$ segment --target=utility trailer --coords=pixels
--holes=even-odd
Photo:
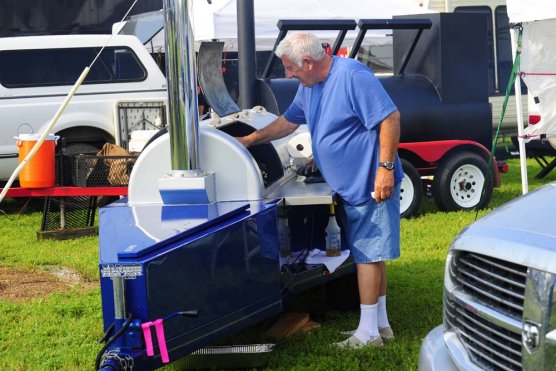
[[[179,48],[193,44],[187,37],[187,13],[185,18],[168,16],[174,40],[167,40],[169,95],[169,132],[157,138],[142,151],[130,177],[128,197],[101,209],[99,229],[101,290],[106,344],[99,353],[96,367],[103,370],[154,369],[280,312],[289,296],[338,279],[354,272],[354,262],[350,257],[332,272],[323,264],[311,264],[304,260],[285,261],[280,259],[280,235],[284,230],[281,218],[287,217],[290,225],[292,250],[300,252],[323,248],[325,222],[319,221],[320,210],[333,202],[334,194],[325,183],[300,183],[293,169],[291,149],[304,133],[295,133],[280,140],[246,149],[233,137],[245,135],[270,123],[285,109],[297,86],[297,82],[283,79],[255,79],[247,73],[243,87],[254,81],[255,102],[263,106],[241,111],[229,97],[221,75],[202,71],[199,78],[208,101],[219,116],[197,124],[196,81],[191,52]],[[490,114],[488,102],[473,102],[460,109],[455,108],[459,95],[450,96],[450,85],[442,69],[436,85],[434,76],[410,75],[407,71],[418,68],[424,60],[412,64],[409,58],[418,38],[412,37],[406,44],[401,74],[383,82],[405,116],[401,131],[409,124],[420,126],[412,131],[417,136],[424,130],[425,120],[454,124],[443,131],[448,137],[428,142],[416,137],[399,145],[406,172],[413,167],[425,174],[438,168],[446,168],[445,161],[465,176],[481,177],[492,185],[495,172],[488,176],[486,169],[488,150],[484,149],[490,139]],[[435,20],[360,21],[361,33],[369,25],[392,28],[417,28],[417,35],[435,26]],[[209,69],[218,67],[221,63],[222,45],[208,43],[199,54],[200,63]],[[332,49],[336,52],[346,30],[356,28],[355,21],[335,21],[327,26],[341,31]],[[412,203],[419,200],[421,181],[419,174],[403,187],[413,187]],[[485,123],[484,133],[467,121],[472,118]],[[458,124],[465,125],[470,135],[462,140],[456,137],[463,130]],[[317,22],[309,22],[304,29],[315,29]],[[168,0],[170,16],[175,4]],[[466,192],[465,182],[456,176]],[[293,23],[281,22],[283,28]],[[442,39],[438,35],[430,41]]]

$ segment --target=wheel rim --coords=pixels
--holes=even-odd
[[[403,213],[409,209],[414,199],[415,195],[415,188],[409,176],[404,172],[404,176],[400,185],[400,213]]]
[[[485,182],[485,178],[483,172],[477,166],[470,164],[466,164],[459,167],[454,173],[451,179],[450,186],[450,193],[452,198],[456,204],[463,208],[471,208],[475,206],[480,202],[483,186]]]

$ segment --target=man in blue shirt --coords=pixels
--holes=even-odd
[[[300,85],[293,102],[284,114],[266,127],[238,140],[247,147],[281,138],[294,132],[299,125],[306,124],[311,134],[314,158],[327,184],[337,193],[340,217],[349,247],[356,263],[361,307],[361,317],[357,330],[350,332],[351,338],[336,344],[341,347],[381,347],[384,341],[393,339],[393,334],[386,313],[386,270],[384,261],[399,257],[399,235],[400,217],[399,212],[400,184],[403,174],[397,151],[400,131],[399,112],[373,73],[358,61],[326,55],[318,38],[307,32],[291,33],[278,45],[276,53],[282,60],[288,78],[298,78]]]

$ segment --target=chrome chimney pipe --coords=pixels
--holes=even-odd
[[[170,138],[172,174],[186,176],[196,176],[199,168],[199,128],[198,113],[197,80],[195,65],[195,52],[191,18],[192,12],[192,0],[163,0],[165,23],[166,30],[165,37],[166,72],[168,95],[169,117],[169,130]]]

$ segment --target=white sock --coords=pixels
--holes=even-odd
[[[368,305],[362,304],[360,305],[361,313],[359,325],[354,335],[357,338],[362,342],[365,343],[379,335],[378,331],[377,320],[377,312],[378,304]]]
[[[386,295],[378,297],[378,301],[377,306],[378,304],[377,313],[377,322],[378,328],[383,328],[390,327],[390,325],[388,319],[386,305]]]

